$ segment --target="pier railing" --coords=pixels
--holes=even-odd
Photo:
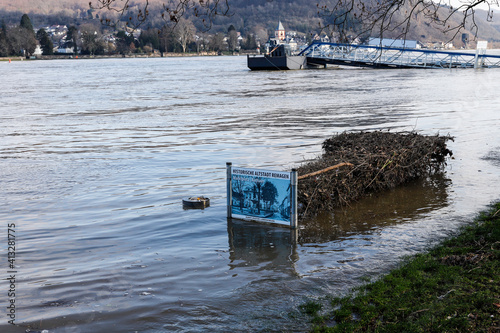
[[[314,42],[298,54],[307,56],[307,60],[310,65],[317,65],[317,66],[330,64],[354,66],[388,67],[411,68],[496,68],[500,67],[500,56],[488,55],[479,52],[473,53],[404,48],[399,48],[374,46],[319,42]]]

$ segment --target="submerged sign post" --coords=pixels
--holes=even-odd
[[[241,168],[233,167],[231,163],[227,163],[227,193],[228,217],[247,220],[276,223],[281,224],[288,225],[292,228],[297,228],[297,175],[296,171],[286,172]]]
[[[475,69],[479,68],[477,67],[482,67],[484,64],[484,58],[483,58],[486,52],[488,42],[486,41],[478,41],[477,44],[475,58],[474,70]],[[479,57],[481,57],[481,60],[479,64],[479,61]]]

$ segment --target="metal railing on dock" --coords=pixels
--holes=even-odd
[[[406,68],[496,68],[500,67],[500,56],[491,55],[487,55],[481,52],[471,53],[462,52],[442,51],[423,49],[399,48],[374,46],[319,42],[314,42],[298,54],[307,56],[308,65],[313,66],[320,66],[329,64],[355,66]]]

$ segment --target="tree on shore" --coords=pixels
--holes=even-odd
[[[68,29],[66,37],[66,41],[68,46],[74,50],[74,54],[77,55],[78,53],[78,29],[74,26],[70,26]]]
[[[4,20],[2,23],[0,30],[0,57],[4,57],[9,55],[10,53],[10,47],[7,34],[7,28]]]
[[[36,48],[36,40],[33,32],[30,33],[29,31],[21,27],[15,27],[7,30],[7,36],[10,47],[11,47],[9,53],[12,55],[29,57],[32,53],[33,54]]]
[[[210,49],[216,52],[220,52],[223,51],[224,43],[224,35],[221,33],[215,33],[217,34],[213,35],[209,43],[209,45]]]
[[[132,52],[136,49],[134,36],[124,31],[119,31],[116,35],[117,40],[116,43],[116,49],[119,53],[124,55],[128,54]]]
[[[20,25],[21,28],[24,28],[28,30],[28,31],[32,31],[34,34],[34,29],[30,19],[28,15],[27,14],[23,14],[21,18]]]
[[[2,25],[0,31],[0,56],[7,56],[11,55],[28,57],[33,54],[37,46],[37,42],[32,23],[27,14],[24,14],[21,19],[19,26],[8,29],[4,21],[2,21]]]
[[[160,48],[160,31],[157,30],[159,29],[149,29],[145,30],[141,30],[141,33],[139,37],[139,44],[142,49],[151,48],[151,51],[156,49],[159,50]]]
[[[54,49],[53,43],[50,38],[45,29],[42,28],[37,31],[36,36],[36,37],[40,44],[42,50],[42,54],[45,55],[53,55],[53,47]]]
[[[17,54],[28,57],[33,54],[36,48],[37,44],[34,31],[33,26],[29,17],[27,14],[24,14],[21,19],[19,27],[16,29],[12,29],[11,38],[12,36],[11,44],[15,47],[13,52],[20,52]]]
[[[178,37],[173,29],[169,27],[163,27],[160,31],[159,35],[160,41],[160,52],[162,53],[162,57],[165,52],[179,52],[182,50],[182,46],[180,44]]]
[[[97,55],[104,54],[104,49],[105,47],[99,27],[93,24],[87,24],[80,27],[81,42],[82,44],[81,48],[81,52],[84,54]]]
[[[180,19],[176,26],[175,27],[174,32],[179,41],[180,44],[182,48],[182,52],[185,53],[188,43],[194,40],[194,35],[196,31],[196,29],[194,25],[191,21],[187,20],[184,18],[180,18]]]
[[[199,53],[203,51],[207,51],[208,47],[208,44],[209,40],[205,33],[198,33],[195,37],[195,41],[197,53]]]
[[[257,44],[256,40],[255,35],[250,33],[250,34],[247,35],[245,40],[242,44],[242,48],[248,50],[254,50],[257,48]]]
[[[229,51],[233,52],[238,50],[238,34],[234,25],[230,25],[230,26],[228,29],[228,37],[227,39],[228,43],[228,47]]]

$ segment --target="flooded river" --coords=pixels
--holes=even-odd
[[[66,60],[0,63],[0,221],[2,229],[1,266],[4,281],[14,276],[15,326],[9,324],[9,282],[2,283],[0,332],[47,330],[51,332],[156,332],[305,331],[310,326],[297,312],[297,306],[309,298],[343,294],[368,278],[375,278],[396,266],[402,256],[414,254],[450,235],[493,200],[499,198],[500,160],[500,70],[318,70],[279,72],[249,72],[245,57],[207,57],[201,58]],[[242,167],[288,170],[321,153],[321,142],[333,134],[348,130],[380,130],[454,135],[449,145],[454,154],[443,175],[425,179],[361,201],[344,210],[303,223],[297,233],[285,229],[226,219],[226,161]],[[204,210],[183,210],[181,200],[194,194],[211,197],[211,206]],[[8,262],[7,229],[15,234],[15,261]]]

